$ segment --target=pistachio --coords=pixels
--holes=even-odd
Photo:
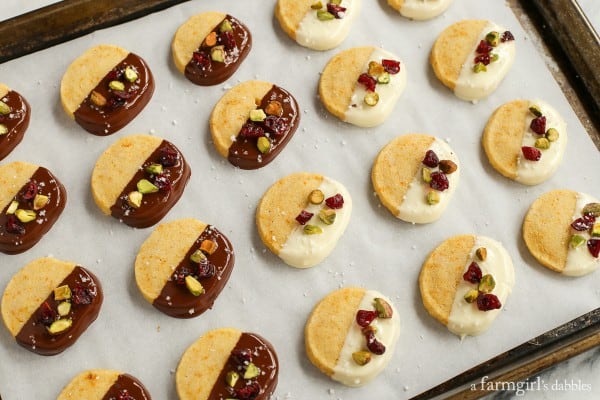
[[[541,110],[539,106],[534,104],[529,107],[529,110],[534,116],[539,117],[543,115]]]
[[[591,232],[591,236],[596,237],[600,236],[600,222],[596,222],[593,226]]]
[[[308,197],[309,202],[316,205],[321,204],[324,200],[324,194],[321,190],[317,189],[311,191]]]
[[[381,63],[374,61],[370,61],[368,65],[368,69],[367,72],[370,76],[374,77],[378,77],[381,74],[385,72],[385,69]]]
[[[314,225],[305,225],[303,229],[303,231],[304,233],[309,235],[316,234],[320,234],[322,233],[322,229],[318,226]]]
[[[151,165],[146,166],[145,171],[150,174],[154,175],[158,175],[162,173],[163,172],[163,168],[162,164],[155,163],[149,164]]]
[[[382,74],[378,75],[377,79],[377,83],[382,84],[387,84],[390,82],[391,78],[389,73],[387,72],[383,72]]]
[[[197,279],[190,275],[189,275],[185,277],[185,283],[187,288],[191,294],[195,296],[199,296],[204,293],[204,289],[202,285]]]
[[[36,194],[33,200],[33,209],[37,211],[43,208],[48,204],[49,198],[48,196],[40,194]]]
[[[468,291],[463,297],[466,302],[471,303],[475,302],[479,294],[479,291],[475,289],[472,289]]]
[[[119,91],[123,91],[125,90],[125,86],[123,82],[116,80],[114,80],[109,82],[109,88],[113,90]]]
[[[595,217],[600,217],[600,203],[588,203],[583,207],[582,212],[583,215],[589,214],[594,216]]]
[[[54,295],[54,299],[58,301],[70,299],[72,294],[71,291],[70,287],[67,285],[63,285],[58,287],[53,290]]]
[[[364,103],[370,106],[374,106],[378,103],[379,99],[379,95],[375,92],[367,92],[364,97]]]
[[[570,239],[570,244],[571,248],[577,248],[586,243],[586,239],[585,237],[581,235],[575,234],[576,235],[572,235]]]
[[[271,143],[270,139],[264,136],[262,136],[257,139],[257,147],[259,151],[263,154],[268,153],[271,149]]]
[[[486,35],[485,39],[487,42],[489,44],[494,47],[496,47],[500,42],[500,33],[496,31],[491,31]]]
[[[391,306],[385,299],[381,298],[375,298],[374,301],[373,305],[378,314],[378,317],[381,318],[387,319],[392,317],[393,315],[393,310]]]
[[[318,10],[317,13],[317,18],[322,21],[332,20],[335,19],[335,16],[327,11],[322,10]]]
[[[439,162],[439,168],[443,173],[447,175],[451,174],[456,171],[458,167],[456,163],[451,160],[444,159]]]
[[[432,205],[438,204],[440,200],[440,196],[438,192],[435,190],[430,190],[427,194],[426,196],[426,200],[427,204]]]
[[[190,261],[198,264],[202,262],[207,258],[203,251],[199,249],[196,249],[190,256]]]
[[[141,207],[142,200],[143,198],[143,194],[138,191],[131,191],[127,196],[127,203],[132,207],[137,208]]]
[[[219,28],[220,32],[225,32],[234,30],[233,29],[233,28],[230,22],[231,21],[225,20],[224,19]]]
[[[9,114],[12,110],[10,106],[4,102],[2,101],[0,101],[0,115],[5,115]]]
[[[343,0],[329,0],[329,3],[336,5],[340,5],[342,1]]]
[[[491,53],[491,62],[495,62],[499,60],[500,57],[499,54],[495,53]]]
[[[476,73],[483,72],[487,71],[487,68],[483,63],[479,62],[473,66],[473,71]]]
[[[245,371],[243,377],[246,380],[252,379],[256,377],[260,374],[260,369],[253,363],[249,363],[247,366]]]
[[[57,311],[60,316],[63,317],[67,316],[70,312],[71,308],[71,303],[67,301],[62,301],[64,302],[59,303],[57,307]]]
[[[124,75],[126,80],[130,82],[134,82],[139,78],[138,74],[134,68],[130,66],[127,66],[124,71]]]
[[[479,291],[485,293],[491,293],[495,287],[495,281],[492,275],[491,274],[487,274],[482,277],[480,282],[478,288]]]
[[[331,209],[321,209],[318,215],[319,218],[324,224],[329,225],[333,224],[335,222],[336,214],[335,210]]]
[[[321,2],[322,1],[317,1],[319,2],[316,2],[312,4],[311,5],[311,9],[316,10],[320,10],[323,6]]]
[[[430,183],[432,179],[431,176],[431,170],[427,168],[422,168],[422,174],[421,172],[422,180],[426,183]]]
[[[212,31],[206,37],[204,41],[206,46],[211,47],[215,46],[217,42],[217,36],[216,32]]]
[[[234,387],[239,379],[239,377],[240,377],[238,373],[234,371],[230,371],[228,372],[227,373],[225,379],[228,386],[230,387]]]
[[[107,100],[103,95],[96,91],[92,91],[90,95],[90,99],[93,104],[99,107],[103,107],[107,102]]]
[[[372,357],[371,353],[367,351],[359,351],[357,352],[353,352],[352,355],[353,360],[358,364],[358,365],[363,366],[367,364],[371,361],[371,357]]]
[[[551,143],[559,139],[559,131],[554,128],[550,128],[546,131],[545,136]]]
[[[0,135],[4,135],[8,133],[8,127],[4,124],[0,124]]]
[[[143,194],[147,194],[154,193],[159,191],[159,188],[147,179],[142,179],[137,182],[137,188],[139,193]]]
[[[223,45],[219,45],[221,46],[216,46],[212,47],[211,52],[211,58],[213,61],[220,62],[224,62],[225,60],[225,50]]]
[[[477,258],[481,261],[485,261],[487,258],[487,249],[484,247],[479,247],[476,251],[475,253]]]
[[[55,321],[48,327],[47,328],[48,332],[52,335],[57,335],[67,330],[71,327],[73,323],[71,319],[59,319]]]
[[[36,211],[30,210],[18,209],[14,212],[19,221],[23,223],[27,223],[32,221],[36,219],[37,215]]]
[[[264,110],[260,109],[255,109],[250,111],[249,116],[250,120],[256,122],[260,122],[265,120],[266,119],[266,115]]]
[[[206,239],[202,241],[200,246],[200,250],[204,252],[205,254],[210,255],[212,254],[217,250],[218,246],[217,242],[207,239]]]
[[[274,100],[269,102],[267,106],[265,108],[265,112],[267,115],[280,116],[283,114],[283,108],[282,104],[278,101]]]
[[[19,205],[18,201],[14,200],[10,203],[10,204],[6,211],[6,214],[11,215],[9,214],[14,214],[17,209]]]
[[[543,149],[544,150],[549,148],[550,147],[550,143],[548,139],[544,137],[540,138],[537,138],[535,141],[534,146],[539,149]]]

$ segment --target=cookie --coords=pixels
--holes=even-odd
[[[265,339],[257,334],[242,332],[233,328],[221,328],[207,332],[189,347],[184,353],[180,360],[175,375],[177,392],[180,400],[239,399],[269,400],[277,387],[279,369],[277,355],[272,345]]]
[[[83,128],[92,134],[102,136],[109,135],[121,129],[137,116],[149,102],[154,92],[154,79],[149,67],[141,57],[122,48],[112,45],[100,45],[89,49],[70,64],[62,78],[60,90],[61,100],[64,111]]]
[[[30,106],[26,99],[17,92],[0,82],[0,160],[6,157],[22,140],[29,125],[31,110]]]
[[[129,374],[113,370],[97,369],[84,371],[73,378],[64,388],[58,396],[57,400],[77,400],[81,399],[92,400],[115,399],[140,400],[152,400],[148,391],[138,379]]]
[[[270,251],[277,255],[288,265],[299,268],[311,267],[319,263],[331,253],[348,225],[352,209],[352,200],[346,188],[340,183],[330,178],[318,174],[301,172],[289,175],[275,182],[265,193],[259,203],[256,213],[256,223],[260,238]]]
[[[191,174],[190,168],[180,151],[169,141],[155,136],[145,135],[131,135],[120,139],[111,145],[97,160],[91,178],[91,190],[96,204],[105,215],[110,215],[131,227],[142,228],[152,226],[162,219],[181,197]]]
[[[493,168],[505,177],[527,185],[536,185],[546,180],[553,175],[561,163],[567,144],[567,134],[566,123],[557,111],[544,101],[538,100],[515,100],[502,105],[496,109],[488,121],[484,130],[482,138],[482,144],[488,159]]]
[[[393,215],[402,220],[413,223],[429,223],[439,219],[450,201],[459,182],[461,168],[457,156],[447,143],[436,137],[424,134],[405,134],[394,139],[382,148],[374,162],[371,174],[372,183],[376,193],[382,203]]]
[[[391,113],[398,99],[406,87],[406,68],[396,55],[380,48],[372,47],[356,47],[339,52],[327,63],[321,75],[319,83],[319,96],[322,103],[329,112],[341,120],[360,127],[372,127],[383,123]]]
[[[275,15],[285,33],[292,39],[302,46],[315,50],[330,50],[341,44],[349,34],[353,22],[358,16],[360,12],[361,0],[343,0],[339,1],[325,0],[321,2],[316,2],[312,0],[278,0],[275,9]]]
[[[171,47],[173,60],[176,67],[186,78],[195,84],[203,86],[215,85],[223,82],[233,75],[250,52],[252,44],[252,37],[248,28],[241,22],[233,16],[219,12],[205,12],[191,17],[182,25],[177,30],[172,41]]]
[[[46,168],[25,162],[18,161],[0,166],[0,207],[2,211],[0,215],[0,251],[7,254],[15,254],[23,252],[34,246],[51,228],[57,220],[65,207],[67,196],[65,188],[59,180]]]
[[[501,243],[482,235],[458,235],[450,238],[438,245],[428,256],[423,264],[419,277],[419,287],[424,307],[431,316],[443,324],[453,333],[463,338],[468,335],[478,335],[486,331],[498,315],[514,285],[514,267],[510,256]]]
[[[515,56],[515,45],[514,38],[511,32],[491,21],[483,20],[462,20],[447,27],[437,38],[430,53],[430,63],[437,78],[459,98],[465,100],[475,102],[490,95],[498,86],[512,66]]]
[[[399,314],[389,299],[377,291],[360,288],[343,288],[330,293],[315,306],[305,326],[305,348],[309,359],[317,368],[332,379],[353,387],[361,386],[371,381],[383,370],[392,358],[400,329]]]
[[[231,164],[243,169],[258,169],[270,163],[283,149],[295,133],[300,121],[298,105],[295,99],[287,90],[268,82],[254,80],[240,83],[228,91],[218,102],[211,113],[210,122],[210,129],[214,145],[221,156],[228,159]]]
[[[425,1],[421,0],[387,0],[388,4],[394,9],[398,11],[403,16],[415,20],[426,20],[431,19],[443,13],[449,7],[453,0],[429,0]]]
[[[145,241],[142,245],[135,260],[135,276],[137,285],[144,298],[156,308],[168,315],[179,318],[190,318],[195,317],[212,307],[215,300],[227,283],[234,266],[235,257],[233,247],[228,238],[215,227],[194,219],[188,218],[160,224]]]
[[[595,271],[600,264],[600,201],[587,194],[565,189],[548,191],[538,197],[531,205],[524,219],[522,228],[523,238],[529,251],[538,262],[551,270],[570,276],[581,276]]]
[[[75,343],[88,327],[98,316],[103,300],[103,293],[100,283],[94,274],[83,267],[71,262],[62,261],[52,258],[40,258],[29,263],[14,275],[6,287],[2,299],[1,307],[2,317],[5,325],[18,344],[30,351],[43,355],[54,355],[60,353]]]

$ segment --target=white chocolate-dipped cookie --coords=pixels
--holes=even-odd
[[[437,38],[430,53],[430,63],[437,78],[459,98],[465,100],[475,102],[488,96],[495,91],[512,66],[515,56],[515,45],[514,38],[511,32],[491,21],[483,20],[464,20],[455,23],[446,28]]]
[[[495,110],[487,123],[482,136],[482,144],[489,161],[494,168],[505,177],[527,185],[535,185],[543,182],[552,176],[558,168],[562,160],[567,144],[567,132],[566,123],[557,111],[544,101],[540,100],[516,100],[504,104]]]
[[[342,184],[330,178],[318,174],[308,173],[295,173],[278,180],[264,194],[257,208],[256,215],[256,224],[261,239],[268,248],[288,265],[299,268],[307,268],[318,264],[330,254],[343,234],[349,222],[352,209],[352,200],[348,191]]]
[[[288,36],[303,46],[315,50],[330,50],[341,44],[348,35],[354,20],[358,17],[362,0],[325,0],[321,1],[307,0],[278,0],[275,9],[275,15],[281,26]]]
[[[119,371],[103,369],[96,369],[83,371],[72,379],[63,389],[56,400],[79,400],[83,399],[90,400],[116,399],[139,400],[151,400],[150,394],[143,384],[136,378],[129,374]]]
[[[400,316],[390,300],[378,291],[359,288],[343,288],[330,293],[315,306],[305,326],[305,348],[309,359],[317,368],[332,379],[352,387],[362,386],[374,379],[387,366],[393,355],[400,330]]]
[[[31,107],[24,97],[4,84],[0,83],[0,160],[6,157],[22,140],[29,125],[31,111]]]
[[[428,20],[436,17],[443,13],[449,7],[453,0],[387,0],[388,4],[394,9],[398,11],[403,16],[415,20]]]
[[[422,267],[419,278],[419,286],[423,303],[429,314],[444,325],[453,333],[461,337],[478,335],[486,331],[498,315],[514,285],[514,267],[510,256],[501,243],[488,237],[477,235],[458,235],[450,238],[438,245],[429,255]]]
[[[567,276],[580,276],[588,274],[596,270],[600,265],[600,201],[587,194],[565,189],[551,190],[543,194],[532,203],[524,219],[522,230],[525,243],[529,251],[538,262],[549,269]]]
[[[360,127],[374,127],[384,122],[393,110],[406,85],[407,75],[405,64],[395,55],[383,49],[375,47],[355,47],[343,51],[335,55],[326,65],[321,75],[319,83],[319,96],[322,103],[329,112],[341,120]]]
[[[436,137],[424,134],[405,134],[394,139],[381,150],[374,162],[371,174],[371,178],[374,189],[383,205],[396,217],[407,222],[416,223],[428,223],[433,222],[440,218],[450,201],[459,182],[461,168],[457,156],[447,143]]]

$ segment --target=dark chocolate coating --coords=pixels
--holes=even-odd
[[[9,133],[0,136],[0,161],[4,158],[21,142],[28,127],[30,119],[31,109],[27,101],[17,92],[10,90],[1,100],[7,104],[11,108],[11,112],[6,115],[0,115],[0,123],[7,127]]]
[[[134,400],[151,400],[151,397],[148,391],[140,381],[134,377],[128,374],[121,374],[113,385],[109,389],[102,399],[103,400],[116,400],[122,398],[120,396],[125,392]]]

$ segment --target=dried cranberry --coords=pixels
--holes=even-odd
[[[284,118],[273,116],[268,116],[264,122],[265,127],[270,131],[276,135],[283,135],[289,129],[288,126],[287,120]]]
[[[207,261],[209,260],[204,259],[198,264],[197,269],[197,274],[200,279],[207,279],[212,277],[215,275],[216,269],[215,265]]]
[[[376,85],[377,81],[373,77],[366,73],[362,73],[359,77],[358,82],[366,87],[364,88],[368,91],[374,92],[375,90]]]
[[[301,225],[305,225],[312,217],[315,214],[304,210],[302,210],[295,218],[297,222]]]
[[[339,209],[343,208],[344,202],[343,196],[338,193],[333,196],[329,197],[325,199],[325,203],[329,208],[334,209]]]
[[[546,131],[546,117],[542,115],[533,119],[530,124],[530,127],[532,131],[540,135],[544,135]]]
[[[111,96],[108,100],[106,106],[108,108],[113,110],[118,108],[124,105],[125,104],[125,100],[119,97],[115,96]]]
[[[384,345],[375,338],[375,335],[373,331],[368,331],[365,335],[367,343],[367,347],[371,353],[378,355],[381,355],[385,353],[386,349],[385,345]]]
[[[475,64],[480,63],[481,63],[484,65],[489,65],[491,61],[491,59],[490,55],[486,53],[487,54],[480,54],[475,57],[474,62]]]
[[[378,315],[376,311],[363,310],[359,310],[356,315],[356,321],[359,326],[363,328],[369,326],[372,322],[377,316]]]
[[[344,17],[346,10],[346,8],[336,4],[331,3],[327,3],[327,11],[335,16],[336,19],[340,19]]]
[[[79,305],[86,305],[91,304],[94,296],[88,287],[87,288],[80,286],[75,286],[72,290],[72,300],[74,304]]]
[[[571,226],[574,230],[579,231],[586,231],[590,229],[594,224],[596,219],[592,214],[586,214],[579,218],[578,218],[571,223]]]
[[[505,31],[501,36],[501,42],[511,41],[515,39],[513,35],[510,31]]]
[[[248,348],[245,348],[241,349],[233,349],[230,355],[230,358],[234,364],[241,366],[245,366],[252,362],[252,353],[250,349]]]
[[[20,199],[24,201],[28,201],[34,199],[34,198],[38,192],[38,187],[37,183],[33,180],[30,180],[24,187],[19,194]]]
[[[154,177],[154,184],[160,189],[158,190],[166,191],[170,191],[171,189],[171,183],[169,178],[165,174],[161,174]]]
[[[192,274],[192,270],[186,267],[182,267],[178,269],[173,273],[173,279],[176,283],[180,285],[184,285],[185,283],[185,278],[190,275]]]
[[[19,235],[25,234],[25,228],[15,215],[10,215],[7,217],[6,226],[6,231],[13,234],[21,234]]]
[[[479,310],[483,311],[487,311],[501,308],[501,303],[497,296],[493,294],[489,293],[479,293],[477,300],[477,306]]]
[[[117,80],[121,80],[121,77],[122,79],[124,73],[124,69],[118,68],[113,68],[107,75],[107,79],[110,81]]]
[[[240,131],[240,135],[245,138],[257,138],[263,136],[264,136],[264,130],[262,127],[250,122],[244,124],[241,129]]]
[[[205,69],[210,67],[211,63],[211,61],[209,55],[203,52],[194,52],[192,58],[192,59],[200,68]]]
[[[449,188],[449,182],[446,175],[443,172],[437,171],[431,173],[431,179],[430,184],[429,182],[431,188],[438,191],[443,191]]]
[[[50,325],[56,320],[57,316],[57,312],[53,309],[52,309],[48,303],[49,302],[45,302],[41,305],[39,315],[39,322],[46,326]]]
[[[527,160],[534,161],[538,161],[541,157],[541,151],[538,149],[534,147],[528,146],[521,147],[521,148],[523,155]]]
[[[587,247],[590,253],[593,257],[598,258],[600,254],[600,239],[589,239],[587,242]]]
[[[436,153],[432,150],[428,150],[426,153],[422,163],[427,166],[433,168],[437,167],[439,163],[439,159]]]
[[[463,279],[468,282],[473,283],[479,283],[482,277],[482,271],[479,266],[476,262],[472,262],[469,266],[467,270],[463,275]]]
[[[224,31],[219,34],[218,41],[223,45],[224,45],[225,49],[230,50],[234,48],[235,48],[236,44],[234,35],[232,31]]]
[[[400,61],[393,60],[389,59],[382,59],[381,63],[387,73],[392,74],[396,74],[401,71],[399,70],[401,69],[400,65]]]
[[[179,156],[178,152],[170,147],[162,147],[159,152],[158,162],[165,167],[175,166],[179,160]]]
[[[492,46],[485,40],[481,40],[479,44],[476,49],[476,52],[480,54],[486,54],[491,52],[492,48]]]
[[[235,390],[236,399],[243,400],[252,400],[257,398],[261,391],[261,386],[257,381],[253,381],[243,387]]]

